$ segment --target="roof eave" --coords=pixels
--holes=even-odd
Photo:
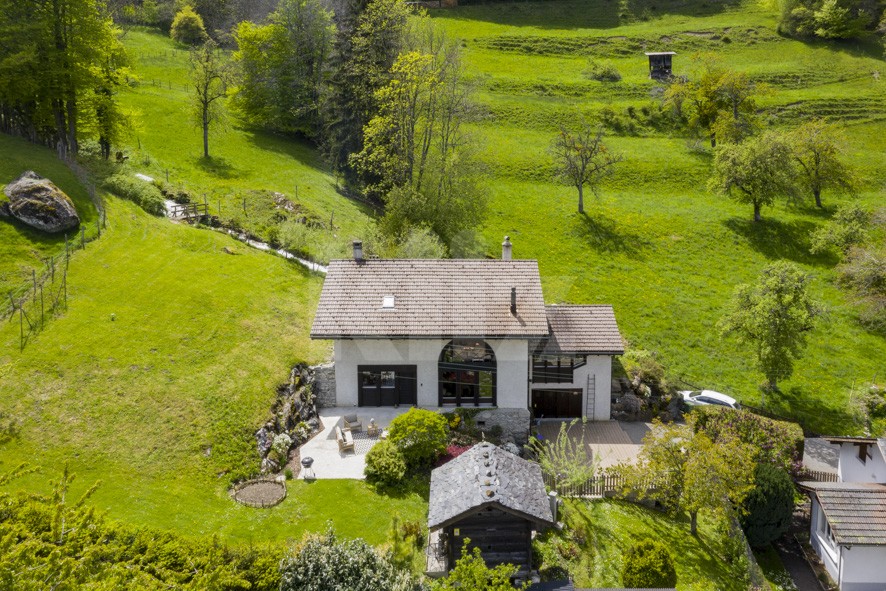
[[[445,520],[434,524],[429,521],[428,526],[431,531],[447,527],[457,522],[465,516],[483,509],[487,507],[493,506],[502,511],[533,522],[539,525],[546,527],[554,526],[555,524],[553,520],[548,521],[512,508],[508,507],[496,500],[491,500],[475,506]]]

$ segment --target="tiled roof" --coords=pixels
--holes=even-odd
[[[840,544],[849,545],[853,544],[886,545],[886,485],[873,483],[819,482],[804,482],[800,485],[814,492],[824,512],[836,540]]]
[[[498,260],[464,259],[422,260],[382,259],[357,261],[350,259],[330,261],[311,333],[312,338],[371,337],[530,337],[548,336],[548,329],[537,262],[533,260]],[[516,287],[516,315],[511,313],[511,289]],[[384,296],[393,296],[393,308],[383,308]]]
[[[616,322],[612,306],[608,305],[555,305],[545,307],[551,335],[543,345],[543,354],[570,353],[624,354],[624,344]]]
[[[541,524],[553,525],[553,516],[539,465],[520,458],[488,442],[484,442],[474,446],[463,454],[432,471],[430,489],[428,525],[430,529],[436,529],[457,521],[459,517],[488,506],[493,506]]]

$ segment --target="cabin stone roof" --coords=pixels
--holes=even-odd
[[[822,508],[837,542],[842,545],[886,545],[886,485],[875,483],[818,482],[801,482],[800,486],[814,492]]]
[[[331,260],[324,283],[311,333],[312,338],[324,339],[345,338],[402,338],[467,337],[535,338],[549,335],[537,260],[437,259],[433,260],[377,259],[355,260]],[[511,312],[512,288],[516,295],[516,313]]]
[[[545,308],[550,334],[549,338],[540,343],[540,351],[545,354],[574,353],[619,355],[624,353],[624,343],[617,325],[612,305],[552,305]]]
[[[540,466],[510,453],[488,442],[484,442],[474,446],[463,454],[432,471],[430,489],[428,525],[432,531],[456,522],[463,516],[490,506],[522,517],[543,526],[553,525],[554,519],[544,484]]]

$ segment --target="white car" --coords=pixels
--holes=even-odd
[[[722,406],[740,410],[740,404],[734,398],[718,392],[709,390],[703,390],[701,391],[680,391],[684,401],[688,406],[713,405]]]

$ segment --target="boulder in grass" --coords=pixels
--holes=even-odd
[[[26,171],[17,179],[4,187],[4,193],[9,200],[3,212],[25,224],[42,231],[50,233],[58,233],[76,228],[81,223],[71,199],[53,183],[32,171]]]

